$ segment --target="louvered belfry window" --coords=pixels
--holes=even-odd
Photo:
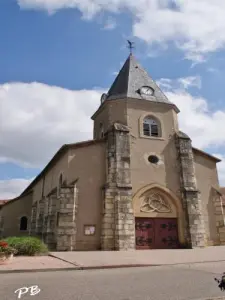
[[[146,136],[159,137],[160,133],[160,130],[158,122],[154,119],[150,117],[146,117],[143,122],[143,134]]]

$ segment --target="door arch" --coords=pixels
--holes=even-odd
[[[151,229],[154,224],[158,224],[157,226],[163,226],[163,220],[168,223],[170,227],[177,222],[177,234],[178,240],[180,244],[184,244],[184,218],[183,211],[180,199],[170,190],[167,188],[159,185],[159,184],[154,183],[145,186],[138,190],[133,197],[133,209],[136,222],[136,227],[141,224],[146,224],[141,226],[146,226]]]

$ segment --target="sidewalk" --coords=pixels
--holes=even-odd
[[[19,257],[15,257],[6,264],[2,265],[0,265],[0,274],[2,273],[31,272],[39,271],[41,272],[46,271],[71,270],[77,269],[77,267],[71,264],[55,258],[49,256],[29,257],[25,256],[21,256]]]
[[[116,251],[74,252],[51,252],[49,256],[31,257],[14,257],[7,265],[0,265],[0,273],[15,272],[43,271],[72,270],[102,269],[107,268],[137,267],[171,265],[200,263],[225,261],[225,246],[219,246],[217,247],[209,247],[202,249],[198,249],[186,250],[182,249],[176,250],[162,250]]]
[[[217,247],[209,247],[201,249],[185,249],[163,250],[148,250],[126,251],[106,251],[84,252],[52,252],[51,255],[58,258],[71,263],[79,265],[80,267],[87,268],[109,267],[116,266],[154,266],[165,265],[188,264],[195,263],[212,262],[225,261],[225,246],[219,246]]]

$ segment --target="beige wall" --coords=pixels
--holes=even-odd
[[[3,217],[3,231],[2,235],[5,237],[10,236],[17,236],[28,235],[29,231],[29,226],[31,213],[32,201],[32,193],[30,193],[22,197],[17,200],[10,202],[3,206],[0,212],[1,217]],[[26,231],[20,231],[20,218],[22,217],[24,216],[28,217],[28,230]]]
[[[84,147],[76,148],[77,147],[72,148],[59,159],[57,163],[53,166],[41,180],[37,182],[33,189],[33,195],[32,193],[4,206],[1,210],[0,213],[4,220],[4,235],[21,235],[29,233],[27,232],[20,232],[19,227],[19,221],[22,216],[28,216],[30,221],[32,202],[41,201],[42,195],[46,196],[52,190],[57,187],[58,187],[60,174],[63,173],[63,180],[66,180],[68,184],[79,178],[77,182],[77,186],[79,194],[78,198],[79,200],[77,220],[77,226],[78,230],[77,235],[77,243],[78,249],[90,249],[94,250],[100,248],[100,240],[101,224],[103,196],[102,191],[106,179],[105,152],[105,142],[101,141]],[[96,225],[96,231],[94,236],[84,236],[84,225]]]
[[[59,177],[62,172],[63,176],[63,180],[66,180],[68,184],[79,178],[77,185],[79,193],[79,198],[77,222],[77,226],[78,230],[77,235],[77,244],[78,248],[97,249],[100,245],[100,241],[102,201],[102,188],[105,182],[106,175],[105,174],[106,169],[105,162],[105,143],[103,141],[84,147],[76,147],[72,148],[60,158],[56,164],[47,173],[44,178],[37,183],[33,188],[34,194],[34,202],[39,201],[42,197],[42,186],[44,186],[43,195],[48,195],[50,191],[57,187],[59,183]],[[96,232],[94,236],[84,236],[84,225],[96,225]]]
[[[100,248],[100,239],[101,225],[103,196],[102,195],[102,188],[105,183],[106,178],[105,151],[105,143],[99,143],[82,149],[82,148],[70,151],[71,158],[74,154],[76,156],[71,160],[68,172],[68,181],[72,181],[79,177],[77,184],[78,192],[78,203],[77,226],[78,230],[76,240],[77,250],[89,249],[94,250]],[[96,231],[94,236],[84,236],[84,225],[96,225]]]
[[[136,100],[130,100],[128,106],[128,125],[131,131],[132,136],[131,147],[131,172],[134,195],[138,190],[144,186],[152,183],[156,183],[169,189],[176,194],[180,186],[179,175],[177,168],[177,153],[175,145],[174,133],[177,131],[177,118],[170,106],[163,104],[156,104],[146,101],[141,102]],[[142,133],[142,120],[144,116],[149,115],[155,116],[161,123],[162,131],[162,138],[157,138],[141,137]],[[148,156],[152,154],[157,155],[161,161],[159,165],[154,165],[148,162]]]
[[[33,189],[33,203],[37,203],[36,202],[41,200],[42,196],[43,181],[43,177],[42,179],[38,181],[35,185]]]
[[[216,162],[206,157],[201,154],[194,151],[195,170],[196,174],[197,182],[197,186],[201,193],[202,207],[204,215],[206,235],[207,240],[209,244],[216,243],[218,242],[218,238],[216,226],[216,216],[215,216],[213,199],[214,195],[212,187],[219,188],[218,175],[217,173]]]
[[[77,186],[79,193],[79,198],[77,224],[78,229],[77,236],[77,243],[78,247],[94,249],[100,246],[100,231],[102,203],[102,188],[105,182],[106,175],[105,174],[105,145],[104,141],[89,145],[85,147],[73,147],[59,159],[55,165],[47,173],[44,178],[37,183],[33,189],[34,191],[34,202],[39,201],[42,197],[42,184],[44,187],[43,195],[47,196],[54,188],[58,187],[60,174],[63,173],[63,180],[66,180],[68,184],[74,181],[78,178]],[[94,236],[84,236],[84,225],[96,225],[96,232]]]
[[[100,123],[102,123],[104,127],[104,129],[105,133],[112,124],[113,126],[113,123],[117,122],[121,123],[125,125],[127,124],[127,115],[128,111],[127,110],[127,100],[123,100],[119,99],[120,100],[114,100],[106,101],[99,110],[94,118],[94,139],[96,139],[100,138],[100,132],[99,127],[100,129]]]
[[[50,170],[46,172],[46,174],[42,176],[41,180],[38,181],[35,185],[33,189],[33,202],[39,201],[42,199],[42,194],[44,195],[43,196],[47,196],[54,188],[58,186],[59,178],[59,177],[62,171],[64,178],[67,178],[68,168],[68,153],[64,153],[57,162]]]

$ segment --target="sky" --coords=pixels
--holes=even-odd
[[[222,159],[218,166],[220,184],[225,186],[225,103],[224,99],[225,89],[224,81],[225,75],[225,1],[217,0],[137,0],[0,0],[0,199],[8,199],[18,196],[47,163],[63,144],[92,139],[92,122],[89,118],[99,106],[101,94],[108,90],[129,53],[125,40],[130,39],[135,42],[134,56],[160,86],[171,101],[180,108],[179,121],[180,129],[191,137],[193,145]]]

